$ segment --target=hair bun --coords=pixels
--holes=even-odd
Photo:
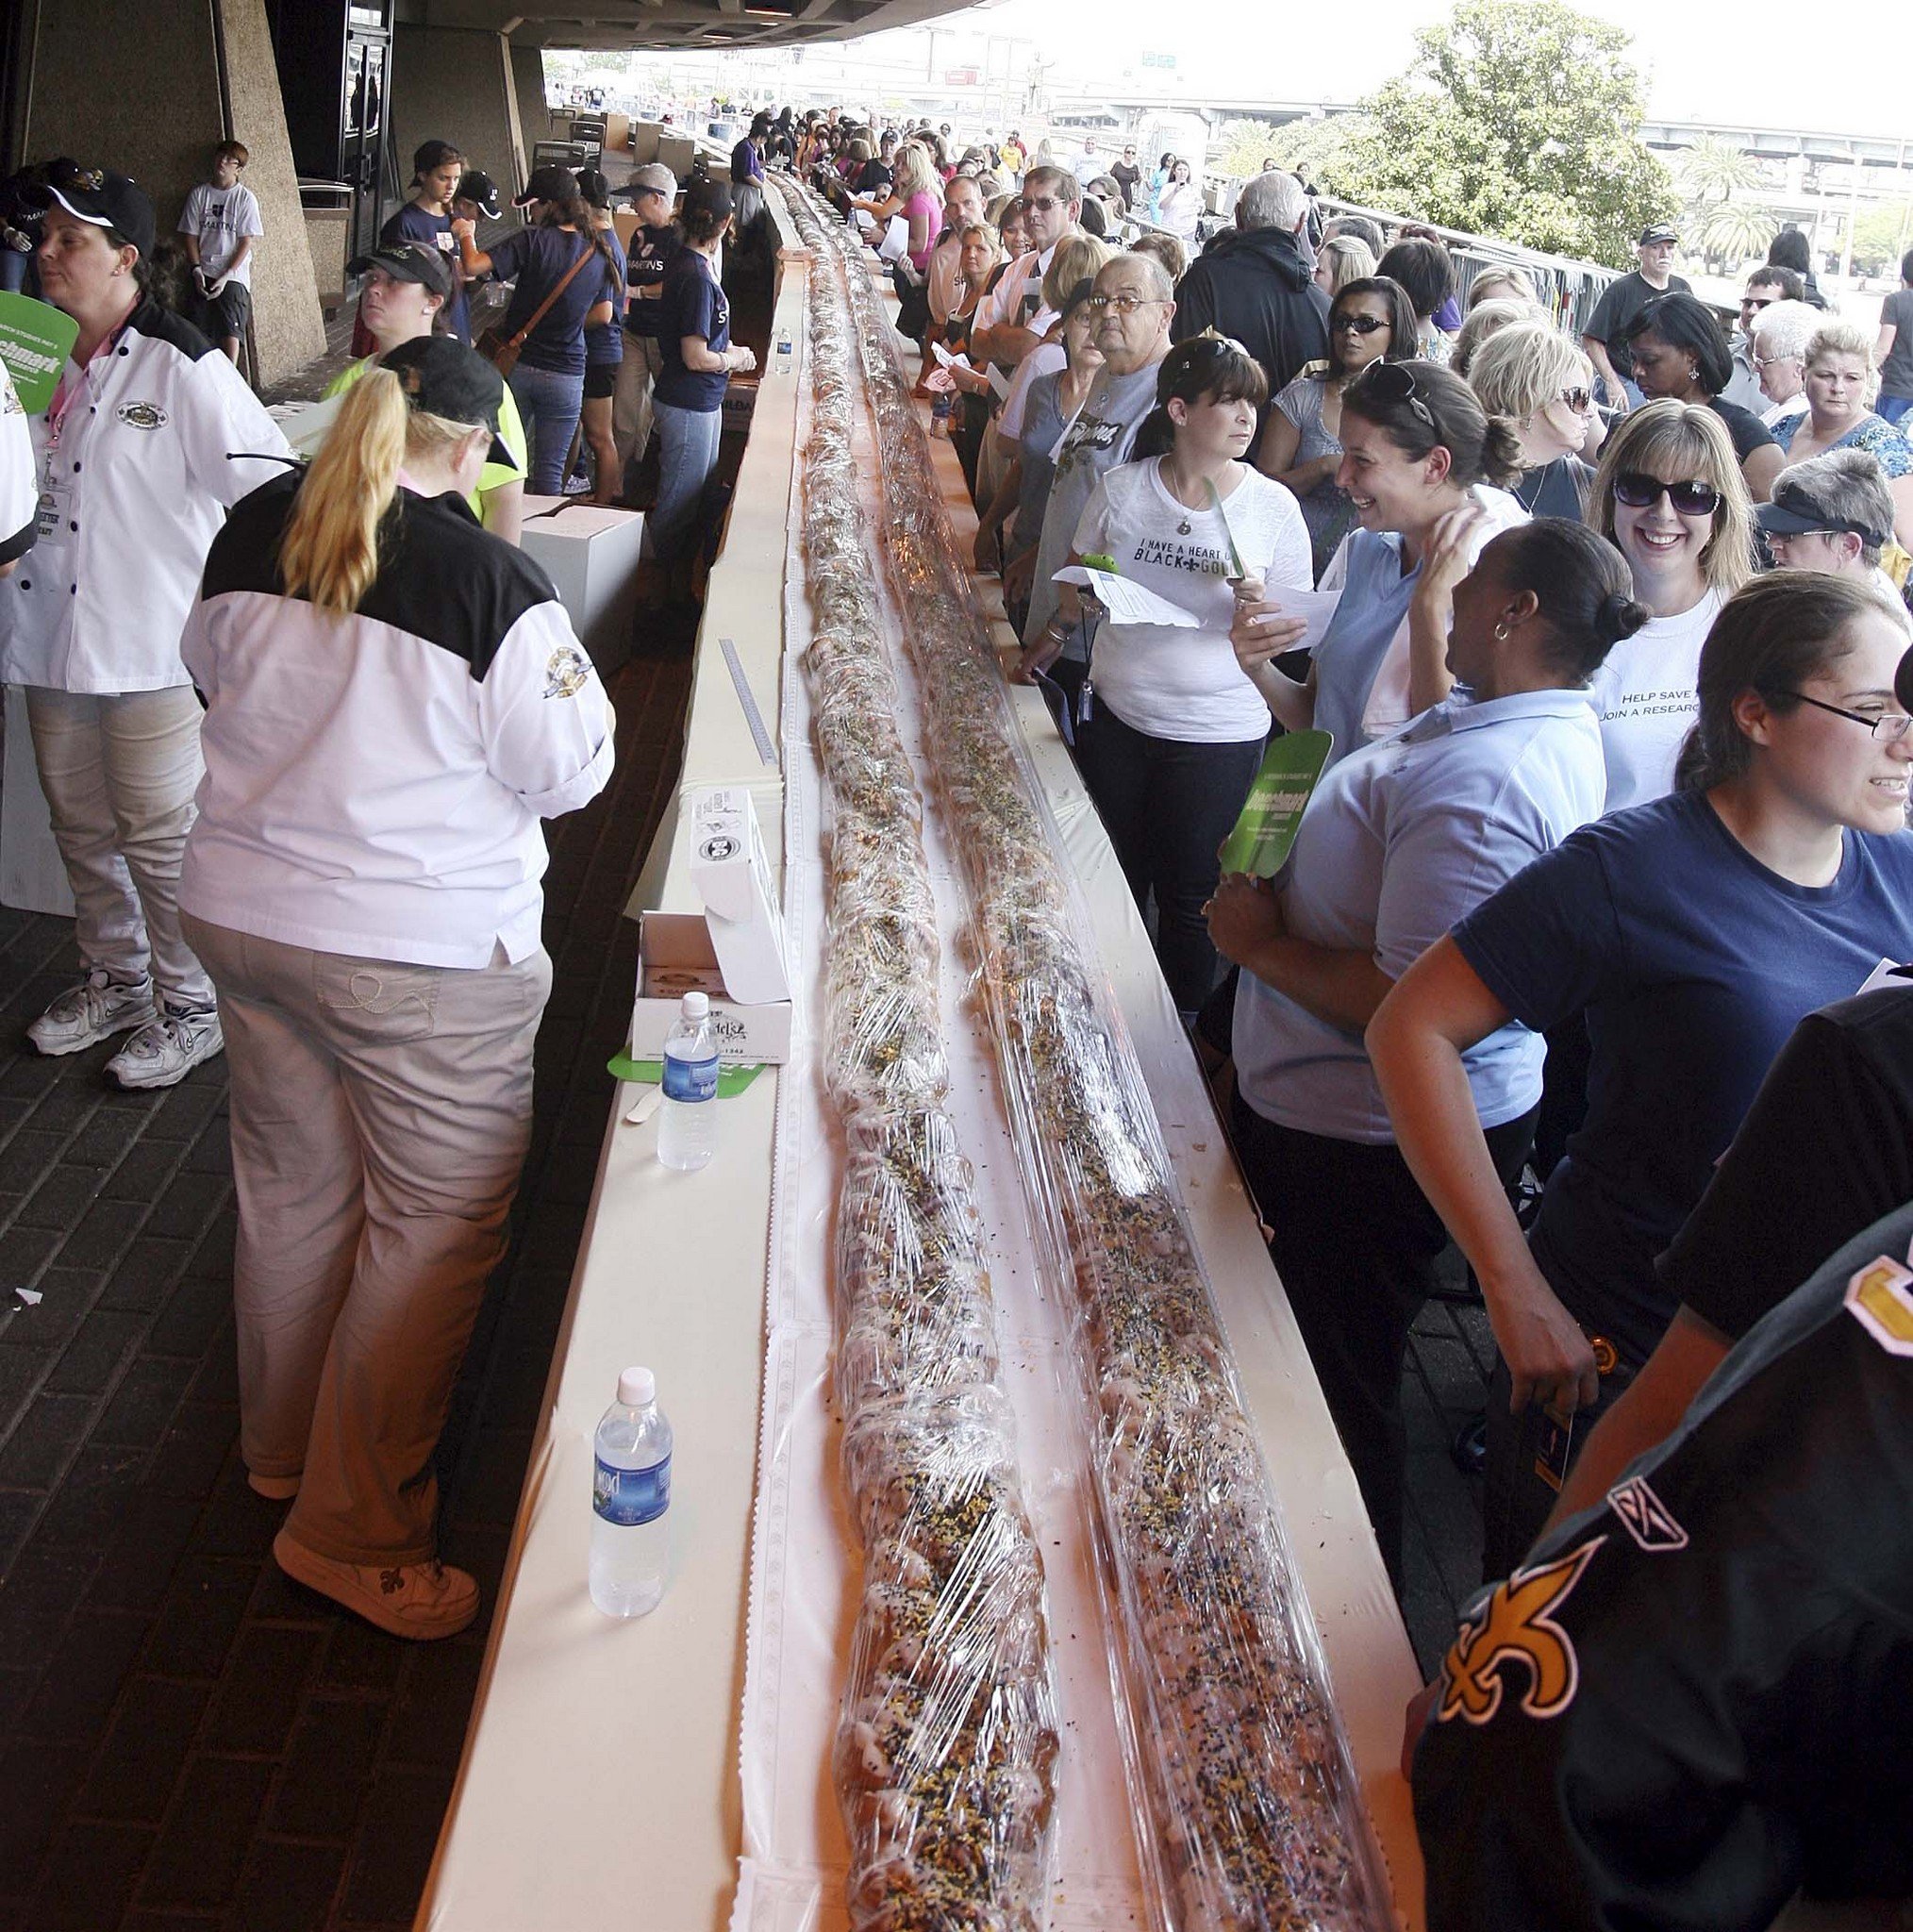
[[[1610,644],[1623,640],[1639,631],[1652,615],[1642,605],[1624,593],[1614,591],[1605,596],[1595,614],[1595,625],[1598,635]]]

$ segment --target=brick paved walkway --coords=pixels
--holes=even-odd
[[[284,1508],[253,1495],[239,1461],[230,1274],[234,1222],[221,1060],[158,1097],[109,1091],[99,1075],[109,1046],[57,1061],[21,1051],[23,1027],[76,971],[70,921],[0,911],[0,1931],[385,1932],[410,1924],[461,1746],[488,1625],[436,1646],[397,1643],[281,1576],[267,1552]],[[511,1251],[489,1291],[441,1453],[444,1555],[479,1574],[490,1603],[510,1526],[613,1089],[604,1064],[625,1037],[637,932],[620,914],[675,774],[689,679],[688,636],[670,656],[637,658],[615,679],[620,766],[609,794],[555,826],[545,933],[557,974],[537,1052],[537,1125]]]

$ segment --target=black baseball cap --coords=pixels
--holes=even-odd
[[[504,380],[491,363],[450,336],[435,335],[418,338],[396,346],[379,358],[379,366],[397,374],[410,408],[455,422],[482,425],[493,433],[490,460],[513,466],[515,459],[497,433],[505,389]]]
[[[77,168],[48,184],[54,199],[76,219],[99,226],[112,228],[133,245],[143,261],[152,259],[156,238],[155,215],[151,200],[131,177],[109,170]]]
[[[611,191],[607,178],[601,170],[586,168],[578,170],[575,176],[577,192],[589,206],[601,209],[608,209],[611,205]]]
[[[1755,508],[1755,521],[1762,532],[1788,537],[1817,531],[1850,532],[1860,536],[1864,543],[1874,548],[1888,542],[1892,533],[1855,518],[1832,514],[1815,500],[1809,484],[1784,474],[1773,484],[1772,500]]]
[[[397,279],[415,282],[448,300],[454,290],[454,279],[448,257],[441,251],[412,241],[387,244],[353,258],[347,265],[348,275],[363,275],[375,266]]]
[[[545,201],[570,198],[578,195],[578,184],[575,176],[568,170],[557,164],[545,164],[534,170],[527,180],[524,192],[514,199],[513,206],[522,208],[533,201]]]
[[[1678,242],[1678,234],[1674,227],[1667,224],[1652,224],[1641,231],[1637,245],[1645,246],[1661,243],[1673,243]]]
[[[477,170],[469,170],[461,178],[454,198],[474,203],[487,218],[495,220],[503,218],[498,189],[489,175]]]

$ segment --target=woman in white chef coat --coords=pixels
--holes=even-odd
[[[47,412],[30,423],[38,488],[35,546],[0,587],[0,677],[24,686],[36,758],[75,906],[82,978],[27,1028],[42,1054],[73,1054],[117,1034],[132,1033],[105,1069],[124,1088],[170,1087],[223,1045],[212,983],[180,934],[177,896],[180,862],[201,772],[198,704],[179,655],[179,638],[208,548],[229,506],[268,478],[289,445],[243,380],[202,335],[151,299],[144,283],[156,234],[151,202],[128,176],[86,169],[54,191],[36,255],[42,296],[80,325],[72,357]]]

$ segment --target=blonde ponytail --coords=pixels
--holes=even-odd
[[[355,611],[377,575],[379,527],[393,498],[407,448],[408,408],[397,375],[374,366],[347,393],[324,442],[301,485],[279,543],[279,566],[287,595],[305,597],[319,608],[343,616]]]

